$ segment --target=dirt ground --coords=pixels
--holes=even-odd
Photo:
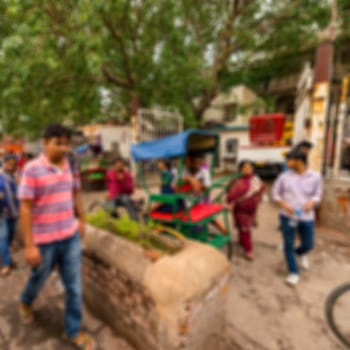
[[[337,350],[344,349],[337,341],[326,324],[324,313],[324,303],[327,296],[336,286],[350,279],[350,238],[333,231],[322,228],[317,229],[316,250],[310,255],[311,269],[307,272],[303,272],[300,284],[295,288],[288,287],[285,283],[286,269],[281,246],[281,238],[278,230],[277,211],[266,199],[259,212],[259,226],[254,231],[255,251],[255,262],[245,261],[237,247],[232,261],[233,275],[227,310],[228,327],[227,332],[223,332],[223,339],[218,340],[217,350]],[[59,340],[63,325],[63,300],[59,285],[53,276],[37,303],[38,323],[30,328],[23,328],[18,324],[17,309],[18,296],[29,272],[19,253],[15,256],[20,266],[8,280],[0,279],[0,350],[31,349],[49,350],[70,348]],[[131,349],[126,343],[111,332],[107,326],[86,313],[85,327],[98,337],[102,350],[124,350]],[[84,195],[84,203],[87,207],[92,201],[103,197],[103,193],[89,193]],[[135,196],[140,197],[143,193],[139,192]]]
[[[234,273],[227,312],[228,322],[228,349],[243,350],[332,350],[343,349],[331,333],[325,320],[324,311],[324,302],[331,290],[350,279],[350,239],[336,232],[332,232],[324,228],[317,229],[316,248],[310,256],[311,269],[301,274],[301,282],[296,288],[288,287],[285,283],[286,269],[282,251],[280,235],[278,230],[277,211],[268,203],[264,203],[259,213],[259,227],[254,231],[255,247],[255,261],[251,263],[246,261],[237,254],[232,261]]]
[[[73,348],[64,341],[62,339],[64,324],[64,292],[63,287],[56,272],[54,272],[39,295],[34,305],[35,311],[35,323],[25,326],[20,323],[18,311],[19,296],[26,282],[30,272],[28,266],[24,263],[22,251],[19,251],[13,255],[18,266],[7,279],[0,278],[0,350],[73,350]],[[133,350],[123,339],[116,336],[109,327],[91,315],[85,307],[84,314],[83,328],[93,335],[97,341],[99,346],[97,350]]]
[[[225,339],[221,339],[220,344],[225,343],[222,348],[226,350],[338,350],[345,349],[338,342],[331,332],[326,322],[324,312],[324,305],[327,295],[337,286],[350,280],[350,238],[339,233],[325,228],[318,228],[316,234],[316,248],[309,257],[311,266],[310,271],[302,272],[300,284],[295,288],[290,287],[285,284],[285,279],[287,272],[282,250],[282,244],[281,235],[278,229],[278,211],[266,197],[259,211],[258,226],[254,231],[255,251],[255,262],[247,262],[242,256],[242,252],[236,246],[234,257],[232,261],[233,275],[227,310],[228,327]],[[138,191],[135,197],[144,197],[143,191]],[[90,201],[88,194],[85,203]]]

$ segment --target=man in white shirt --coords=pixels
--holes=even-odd
[[[203,166],[203,158],[200,156],[190,156],[189,161],[182,177],[182,181],[189,184],[194,195],[200,195],[210,187],[212,182],[211,178],[210,169],[207,167]],[[216,219],[211,223],[223,234],[229,234],[224,224],[220,220]],[[203,201],[210,202],[209,193],[208,196],[204,196]]]
[[[201,193],[211,186],[211,177],[209,169],[202,167],[203,161],[202,157],[198,156],[192,156],[189,158],[189,162],[184,172],[182,180],[185,182],[189,183],[192,189],[193,193],[197,194]]]

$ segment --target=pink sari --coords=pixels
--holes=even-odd
[[[230,189],[227,197],[227,201],[234,204],[233,215],[236,226],[240,234],[240,242],[246,252],[250,253],[252,251],[251,230],[256,214],[257,209],[262,197],[265,187],[262,181],[257,176],[251,175],[253,176],[246,176],[239,179]]]

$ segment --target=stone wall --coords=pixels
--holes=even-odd
[[[89,227],[84,249],[84,265],[83,276],[85,301],[92,312],[111,326],[121,336],[125,338],[138,350],[210,350],[217,349],[218,339],[224,336],[226,323],[225,315],[226,301],[231,270],[229,263],[222,253],[206,245],[189,241],[182,251],[173,256],[164,256],[155,262],[148,261],[142,248],[109,233]]]
[[[325,180],[324,187],[324,195],[322,203],[320,210],[320,224],[339,230],[345,233],[349,232],[349,218],[350,210],[349,212],[350,194],[350,180],[333,179]]]
[[[114,267],[92,254],[85,253],[84,258],[84,281],[85,297],[88,305],[97,316],[107,321],[116,330],[127,339],[133,339],[133,343],[137,348],[141,348],[142,344],[146,344],[148,349],[155,349],[157,343],[155,330],[156,324],[154,317],[154,303],[151,297],[143,290],[142,286],[134,281],[123,271]]]

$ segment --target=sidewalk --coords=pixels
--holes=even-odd
[[[21,325],[17,312],[19,295],[26,281],[30,271],[24,262],[21,253],[17,253],[14,257],[18,264],[18,268],[12,272],[11,276],[5,279],[0,279],[0,350],[73,350],[73,348],[60,339],[63,332],[64,308],[64,301],[63,288],[59,281],[58,275],[55,272],[50,278],[35,304],[36,315],[36,319],[33,325],[27,326]],[[132,350],[132,348],[123,340],[115,336],[107,326],[93,317],[84,309],[84,329],[92,333],[96,338],[99,343],[99,350]]]

